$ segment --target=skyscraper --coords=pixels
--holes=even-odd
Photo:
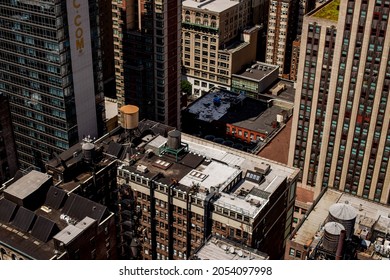
[[[302,38],[293,124],[296,133],[292,133],[289,158],[289,163],[302,169],[302,186],[311,189],[317,194],[325,187],[330,187],[381,203],[390,204],[390,167],[388,163],[390,154],[390,129],[389,125],[390,105],[389,98],[390,76],[390,59],[389,55],[390,35],[390,23],[388,19],[390,12],[390,1],[346,0],[332,0],[310,13],[304,20]]]
[[[116,89],[119,109],[126,104],[137,105],[140,109],[140,119],[147,118],[176,127],[180,127],[180,28],[181,0],[175,0],[169,1],[155,0],[113,0],[113,12],[114,49],[115,65]]]
[[[98,1],[76,0],[72,1],[56,0],[47,1],[7,0],[0,0],[0,91],[8,95],[19,161],[22,169],[31,166],[43,167],[45,162],[55,153],[59,153],[76,143],[82,138],[88,135],[95,137],[103,132],[104,106],[99,30],[98,25]]]
[[[290,71],[291,54],[292,48],[292,43],[296,38],[298,29],[299,1],[297,0],[270,0],[269,10],[266,53],[265,62],[269,64],[279,65],[279,72],[281,76],[284,74],[288,75]]]

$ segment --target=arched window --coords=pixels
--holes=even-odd
[[[211,27],[215,28],[216,26],[216,22],[212,21],[211,23]]]
[[[216,16],[214,15],[212,15],[211,18],[212,20],[216,20]]]
[[[185,17],[185,22],[190,22],[190,17],[188,16]]]
[[[188,10],[186,10],[185,13],[186,15],[190,15],[190,11]]]
[[[203,23],[203,25],[208,26],[209,24],[208,20],[204,20]]]
[[[196,18],[195,21],[196,24],[201,24],[201,20],[198,18]]]

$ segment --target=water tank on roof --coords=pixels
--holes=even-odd
[[[125,105],[120,108],[121,116],[121,124],[124,129],[134,129],[138,127],[139,117],[139,109],[137,106],[131,105]]]
[[[355,222],[357,215],[357,210],[347,202],[345,203],[337,203],[330,206],[329,211],[328,221],[332,222],[336,222],[341,224],[345,227],[346,233],[346,237],[349,239],[353,235]]]
[[[181,132],[177,130],[171,130],[173,131],[169,131],[168,134],[167,146],[172,149],[177,150],[181,147]]]
[[[94,144],[90,142],[85,142],[87,143],[83,143],[82,146],[83,157],[86,162],[92,162],[94,158],[95,149],[95,145]]]
[[[336,252],[340,235],[342,230],[346,230],[342,224],[335,222],[329,222],[325,224],[324,231],[324,235],[323,242],[322,244],[325,250],[332,252]]]

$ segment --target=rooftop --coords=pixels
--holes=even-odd
[[[270,97],[264,98],[269,100],[262,100],[250,98],[243,95],[217,88],[215,88],[207,94],[198,99],[187,108],[188,112],[194,115],[196,119],[210,123],[217,121],[223,123],[230,124],[264,134],[268,134],[277,129],[276,125],[277,115],[283,112],[284,108],[277,106],[270,106],[269,104]]]
[[[262,148],[258,154],[259,156],[285,164],[287,164],[288,160],[288,156],[290,143],[290,139],[292,123],[292,118],[290,118],[283,129],[269,142],[268,142],[264,148]]]
[[[270,195],[275,192],[284,181],[296,178],[299,170],[231,148],[181,133],[181,147],[177,155],[173,155],[165,148],[169,141],[160,135],[150,140],[145,146],[147,153],[137,155],[130,161],[124,161],[119,170],[127,171],[131,180],[144,184],[151,179],[163,185],[170,186],[176,181],[175,189],[184,192],[197,185],[196,196],[203,201],[208,194],[217,191],[219,197],[214,204],[248,216],[254,217],[267,205]]]
[[[190,8],[195,8],[207,11],[208,12],[215,12],[219,13],[231,8],[239,4],[239,1],[235,1],[217,0],[207,0],[201,1],[189,0],[185,0],[187,1],[183,1],[182,5],[183,9]]]
[[[308,215],[301,226],[296,231],[292,239],[296,243],[309,246],[313,248],[316,246],[319,240],[317,237],[319,237],[321,233],[321,229],[324,225],[327,219],[331,206],[337,203],[341,203],[341,205],[347,202],[348,204],[356,209],[357,213],[355,224],[355,235],[359,229],[359,225],[372,226],[375,224],[378,230],[383,232],[390,231],[390,211],[389,207],[354,196],[346,193],[342,193],[336,190],[328,189],[319,201],[307,215]]]
[[[250,248],[244,247],[240,244],[236,244],[228,240],[215,237],[211,237],[196,253],[196,259],[205,260],[267,260],[268,256],[266,254]]]
[[[316,12],[311,15],[314,17],[321,18],[323,19],[335,21],[337,22],[338,20],[339,12],[340,0],[331,0],[326,3]]]
[[[294,102],[295,97],[295,93],[294,82],[289,80],[283,79],[279,79],[274,83],[265,91],[261,94],[262,96],[271,97],[275,99],[281,100],[293,104]]]
[[[257,62],[250,67],[249,67],[237,73],[232,75],[232,77],[243,78],[249,79],[258,82],[260,81],[267,76],[275,71],[279,72],[278,71],[279,66],[269,64],[262,62]]]
[[[232,92],[215,88],[205,95],[195,101],[188,107],[188,111],[193,114],[197,116],[198,119],[203,121],[210,122],[220,119],[227,114],[229,110],[233,105],[241,103],[245,99],[245,95],[240,95]]]
[[[58,238],[63,239],[66,237],[69,242],[75,237],[89,224],[95,221],[99,223],[112,214],[108,212],[107,208],[104,206],[72,193],[67,195],[63,190],[53,186],[47,188],[41,185],[36,188],[28,188],[29,185],[38,186],[40,178],[44,175],[47,177],[47,173],[40,176],[37,171],[31,171],[7,188],[12,189],[16,186],[25,187],[24,195],[28,197],[38,189],[47,191],[43,195],[43,203],[36,209],[25,208],[22,204],[13,202],[5,198],[0,198],[0,238],[1,242],[11,247],[32,259],[49,259],[56,258],[54,239]]]
[[[18,198],[19,199],[23,199],[27,197],[32,193],[39,189],[42,185],[51,180],[51,176],[50,175],[33,170],[27,175],[29,176],[24,176],[22,177],[7,188],[4,192],[5,194],[13,196]]]

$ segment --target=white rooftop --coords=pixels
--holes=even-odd
[[[219,13],[231,8],[239,4],[239,1],[229,0],[209,0],[201,1],[189,0],[185,0],[187,1],[183,1],[182,6],[184,9],[187,8],[196,8]]]
[[[231,148],[183,133],[181,140],[189,145],[189,150],[210,159],[226,163],[229,166],[216,162],[221,169],[215,169],[211,170],[213,176],[224,178],[225,179],[220,181],[229,181],[229,175],[234,175],[234,170],[243,171],[243,179],[248,170],[253,171],[258,167],[265,163],[270,164],[270,171],[265,175],[263,180],[259,184],[246,180],[242,182],[240,187],[244,186],[253,190],[251,194],[248,194],[244,197],[237,197],[237,194],[221,192],[221,197],[214,203],[240,213],[252,216],[253,217],[257,215],[268,201],[268,197],[259,197],[258,194],[262,194],[273,193],[282,182],[288,178],[293,178],[298,174],[299,170],[295,168],[271,161],[267,159]],[[186,184],[191,183],[196,181],[188,178],[183,178]]]
[[[209,165],[201,165],[194,169],[185,176],[178,182],[181,184],[190,187],[195,183],[199,183],[201,187],[203,187],[209,190],[212,187],[226,186],[226,184],[231,182],[240,172],[240,170],[236,168],[231,167],[219,162],[215,161],[211,161]]]

